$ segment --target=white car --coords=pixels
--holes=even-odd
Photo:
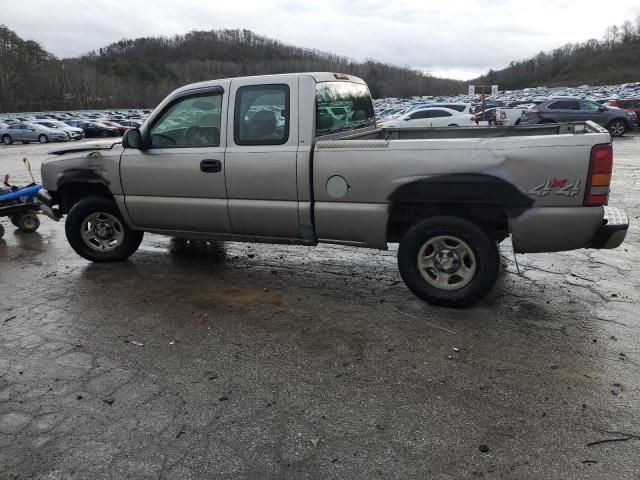
[[[414,128],[447,127],[472,126],[476,125],[470,114],[466,114],[452,109],[441,107],[426,107],[406,113],[399,117],[390,121],[386,122],[381,125],[384,128],[405,128],[407,127]]]
[[[84,130],[80,129],[82,128],[73,127],[61,121],[55,120],[37,120],[32,123],[39,124],[52,129],[57,129],[66,132],[70,140],[81,140],[85,135]]]

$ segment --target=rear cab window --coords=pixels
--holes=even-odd
[[[285,84],[269,84],[267,85],[253,85],[241,87],[236,92],[234,119],[234,141],[236,145],[283,145],[289,140],[290,96],[289,86]]]
[[[335,81],[337,82],[323,82],[317,83],[315,88],[316,118],[316,137],[347,131],[370,127],[375,127],[375,115],[370,93],[368,88],[365,84]]]

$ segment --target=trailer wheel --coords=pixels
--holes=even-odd
[[[451,216],[439,216],[427,219],[416,224],[406,233],[400,244],[398,252],[398,262],[400,273],[407,287],[418,297],[433,305],[449,307],[468,307],[487,295],[497,281],[500,257],[496,243],[485,231],[467,219]]]
[[[26,233],[32,233],[38,230],[40,225],[40,221],[36,214],[28,213],[20,216],[17,221],[18,225],[17,226],[20,230]]]
[[[97,197],[87,197],[74,205],[69,212],[65,224],[65,231],[67,239],[74,250],[85,259],[95,262],[109,262],[124,261],[137,250],[143,238],[144,232],[132,230],[123,219],[115,203],[109,199]]]
[[[11,223],[17,228],[18,226],[19,228],[19,224],[18,221],[21,215],[17,214],[12,216],[10,218]]]
[[[2,239],[4,235],[5,231],[4,225],[0,224],[0,239]]]

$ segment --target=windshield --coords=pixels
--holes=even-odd
[[[316,84],[316,136],[320,136],[353,129],[375,126],[375,116],[370,94],[367,85],[348,82],[323,82]]]

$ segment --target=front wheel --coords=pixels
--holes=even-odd
[[[447,307],[468,307],[487,295],[496,283],[499,269],[499,252],[495,241],[481,228],[467,219],[450,216],[439,216],[427,219],[414,225],[403,237],[398,252],[398,262],[400,273],[407,287],[417,296],[430,304]]]
[[[628,131],[627,124],[622,120],[615,120],[610,123],[607,127],[612,136],[617,137],[621,137]]]
[[[42,135],[39,135],[38,139],[40,143],[45,144],[43,143],[48,143],[49,141],[48,137],[44,134],[40,134]]]
[[[13,140],[11,136],[7,134],[6,134],[2,136],[2,142],[6,145],[11,145],[13,142]]]
[[[137,250],[143,238],[143,232],[130,229],[121,216],[115,203],[111,200],[98,197],[89,197],[82,200],[72,207],[67,217],[65,224],[66,237],[72,248],[82,257],[93,262],[107,262],[124,261]]]

